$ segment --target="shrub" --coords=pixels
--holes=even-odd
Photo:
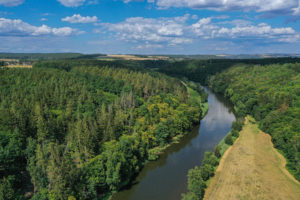
[[[207,164],[213,166],[217,166],[219,163],[217,158],[212,152],[208,151],[209,152],[205,152],[205,156],[204,157],[202,165],[203,163],[203,165]]]
[[[235,130],[232,130],[231,132],[233,137],[238,137],[239,135],[239,131]]]
[[[211,177],[214,175],[214,168],[210,165],[206,164],[202,166],[201,165],[200,170],[201,176],[204,181],[206,181]]]
[[[234,144],[233,143],[232,135],[230,133],[227,137],[226,135],[225,142],[226,144],[230,145]]]
[[[220,150],[220,146],[217,146],[215,149],[214,153],[217,158],[220,158],[221,156]]]

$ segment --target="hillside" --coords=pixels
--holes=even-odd
[[[257,125],[254,120],[248,117],[238,139],[233,146],[228,149],[222,158],[219,166],[205,193],[204,199],[207,200],[247,199],[256,200],[267,200],[271,199],[284,200],[296,200],[300,199],[300,183],[285,169],[286,161],[284,157],[274,148],[269,135],[259,130]]]
[[[234,105],[235,111],[239,116],[252,115],[258,122],[261,129],[271,135],[275,147],[280,150],[288,161],[287,166],[290,172],[294,175],[296,179],[300,180],[300,142],[299,144],[300,133],[300,64],[276,64],[263,66],[257,65],[238,65],[212,77],[210,84],[214,91],[225,95]]]
[[[41,66],[38,68],[27,69],[7,68],[0,68],[0,197],[6,200],[25,199],[39,200],[50,199],[103,199],[130,182],[133,177],[140,171],[146,161],[156,159],[165,146],[174,141],[175,136],[181,136],[187,133],[200,118],[202,114],[200,96],[196,99],[192,98],[186,88],[179,80],[157,73],[145,73],[105,66],[93,67],[71,67],[66,71],[62,69],[45,68]]]

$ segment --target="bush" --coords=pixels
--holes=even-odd
[[[230,145],[234,144],[233,143],[232,135],[230,133],[227,137],[226,135],[225,142],[226,144]]]
[[[206,181],[211,177],[214,175],[214,168],[210,165],[206,164],[202,166],[201,165],[200,170],[201,176],[204,181]]]
[[[217,146],[215,149],[214,153],[217,158],[220,158],[221,156],[220,150],[220,146]]]
[[[208,151],[209,152],[205,152],[205,156],[204,157],[202,165],[203,163],[203,165],[207,164],[213,166],[217,166],[219,164],[218,159],[212,152]]]
[[[232,130],[231,132],[233,137],[238,137],[239,135],[239,131],[235,130]]]
[[[148,160],[153,161],[158,159],[159,157],[159,153],[161,150],[157,148],[153,148],[155,149],[150,149],[148,152]]]
[[[244,119],[242,118],[238,118],[236,121],[232,122],[232,130],[241,131],[244,124]]]
[[[188,190],[193,193],[195,194],[196,199],[202,199],[202,198],[204,194],[204,189],[206,188],[206,184],[202,178],[200,169],[197,166],[193,169],[189,170],[188,175]]]

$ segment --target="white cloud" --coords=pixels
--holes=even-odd
[[[9,6],[17,6],[21,4],[23,4],[24,0],[0,0],[0,5]]]
[[[71,23],[90,23],[97,22],[98,20],[97,16],[93,16],[93,17],[88,16],[84,17],[79,14],[74,14],[73,16],[69,17],[70,16],[60,19],[63,21],[65,21]]]
[[[135,17],[126,19],[124,22],[116,23],[117,24],[109,23],[104,23],[100,24],[107,30],[116,34],[119,39],[130,41],[140,41],[162,43],[167,43],[171,45],[186,43],[190,43],[191,39],[184,37],[185,28],[186,28],[185,22],[189,17],[189,15],[184,15],[186,16],[171,18],[156,18],[158,19],[151,18]],[[96,30],[93,32],[101,32],[101,30]]]
[[[41,18],[40,21],[47,21],[49,19],[45,18]]]
[[[298,7],[293,8],[293,11],[295,15],[300,15],[300,0],[298,0]]]
[[[82,33],[77,30],[69,27],[56,28],[52,28],[46,25],[39,26],[34,26],[22,21],[22,20],[18,19],[14,19],[14,20],[4,18],[0,18],[0,36],[24,36],[22,37],[31,36],[51,35],[54,36],[68,36],[73,34],[77,34]]]
[[[261,23],[257,25],[252,24],[250,21],[240,20],[234,20],[230,22],[218,23],[213,23],[211,18],[203,18],[196,23],[192,25],[192,29],[195,34],[202,37],[206,39],[218,38],[233,39],[239,38],[254,39],[269,39],[270,41],[289,42],[293,42],[298,40],[300,35],[293,28],[289,27],[278,28],[274,28],[269,25],[265,23]],[[232,27],[220,26],[220,24],[231,24]]]
[[[204,39],[208,39],[209,38],[214,37],[214,35],[216,31],[219,27],[214,24],[211,22],[211,18],[202,18],[197,22],[191,25],[191,30],[198,36],[200,36],[204,38]]]
[[[185,15],[185,16],[169,18],[147,18],[139,17],[127,18],[125,21],[117,23],[99,23],[103,28],[94,30],[94,33],[105,34],[108,32],[114,35],[116,39],[134,43],[152,45],[166,45],[171,46],[191,43],[200,40],[212,40],[217,38],[221,38],[225,40],[238,41],[243,40],[252,41],[260,39],[263,39],[262,42],[292,42],[299,41],[300,37],[299,33],[290,27],[273,27],[266,23],[254,24],[253,22],[245,20],[228,20],[226,16],[202,18],[195,23],[189,24],[189,19],[193,19],[193,16]]]
[[[138,44],[137,49],[158,49],[163,48],[163,45],[157,44],[147,44],[143,45],[139,45]]]
[[[270,12],[287,15],[296,15],[300,14],[300,0],[156,0],[157,7],[164,9],[172,7],[187,7],[195,9],[206,9],[220,11],[225,11],[242,10],[246,11],[265,12]]]
[[[58,1],[63,5],[67,7],[77,7],[83,5],[86,0],[56,0]]]

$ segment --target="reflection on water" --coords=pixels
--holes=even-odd
[[[189,169],[201,164],[205,151],[212,150],[219,142],[231,129],[231,123],[236,120],[229,103],[221,97],[213,93],[209,90],[205,89],[208,93],[209,110],[206,116],[200,122],[200,126],[196,127],[177,144],[172,145],[157,161],[147,163],[134,182],[131,187],[124,189],[113,196],[112,200],[180,200],[182,193],[186,192],[187,184],[187,173]]]

